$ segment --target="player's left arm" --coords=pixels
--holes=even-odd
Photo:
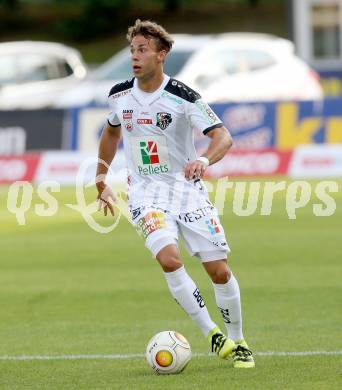
[[[219,126],[209,131],[206,135],[211,138],[210,144],[205,152],[196,161],[190,162],[186,165],[184,170],[185,178],[189,180],[203,177],[205,171],[208,166],[213,164],[217,162],[222,159],[231,147],[233,143],[232,138],[228,130],[223,126]]]

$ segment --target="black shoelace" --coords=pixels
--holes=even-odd
[[[252,357],[252,351],[247,348],[240,345],[238,345],[236,349],[234,351],[235,356],[240,359],[248,359],[251,355]]]

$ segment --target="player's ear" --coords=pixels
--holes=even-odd
[[[166,57],[167,53],[166,50],[160,50],[158,53],[158,60],[163,63],[165,62]]]

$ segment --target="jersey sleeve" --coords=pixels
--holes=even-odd
[[[219,127],[223,126],[222,122],[217,116],[207,103],[205,103],[200,97],[193,102],[188,102],[187,107],[187,116],[190,123],[193,128],[197,128],[199,130],[204,134],[206,134],[213,129]]]
[[[113,127],[117,127],[121,125],[120,120],[118,114],[118,110],[117,105],[115,99],[110,96],[109,95],[108,100],[109,108],[110,110],[107,116],[107,121],[109,125]]]

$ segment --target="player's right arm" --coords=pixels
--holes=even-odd
[[[104,214],[107,215],[108,207],[112,215],[114,215],[114,211],[112,203],[116,201],[116,199],[110,187],[105,184],[105,180],[109,167],[112,162],[117,151],[121,136],[121,126],[112,126],[108,123],[104,128],[99,143],[98,160],[96,176],[96,186],[98,191],[99,211],[103,206],[104,210]]]

